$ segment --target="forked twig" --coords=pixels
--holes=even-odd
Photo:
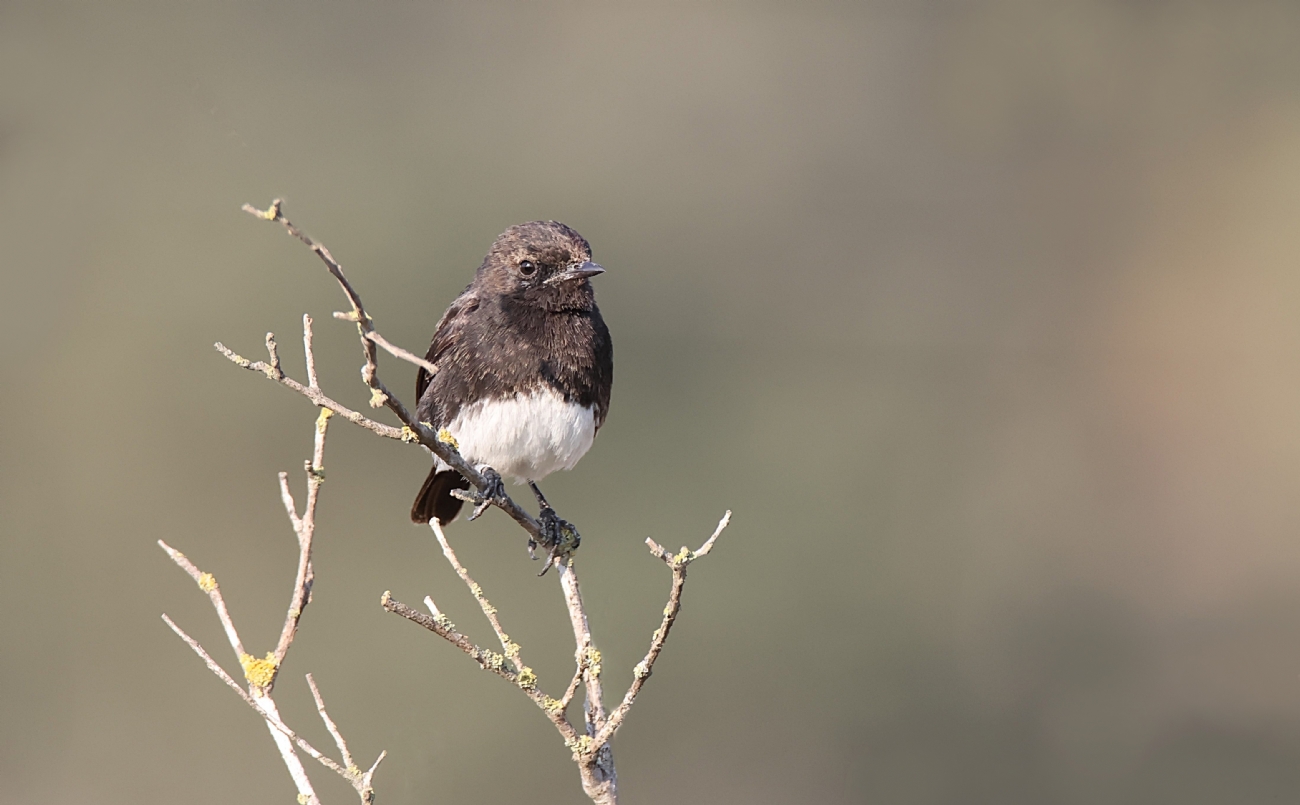
[[[602,656],[593,643],[572,557],[556,564],[575,636],[575,674],[560,700],[541,692],[535,674],[518,660],[518,646],[511,641],[500,625],[496,610],[484,592],[463,567],[436,520],[430,524],[449,563],[465,583],[490,622],[504,648],[514,647],[514,658],[482,648],[458,630],[437,607],[431,597],[424,598],[431,615],[419,612],[385,594],[380,602],[384,608],[422,626],[456,646],[483,667],[523,690],[548,716],[574,754],[585,792],[597,803],[617,802],[616,774],[609,742],[625,719],[649,676],[680,610],[687,565],[710,552],[732,516],[729,510],[699,551],[682,550],[673,556],[651,539],[646,540],[652,554],[664,561],[673,573],[672,586],[660,627],[656,630],[645,658],[633,669],[633,681],[617,708],[606,715],[602,700]],[[581,684],[587,688],[583,730],[575,728],[566,711]]]
[[[661,624],[654,633],[647,655],[633,668],[633,681],[619,705],[611,713],[593,739],[594,744],[601,745],[608,741],[621,725],[645,682],[652,673],[654,664],[660,654],[681,607],[681,596],[686,578],[686,570],[690,563],[710,552],[717,539],[729,523],[732,514],[729,509],[720,520],[714,532],[699,550],[692,552],[685,547],[675,556],[671,556],[652,539],[647,538],[646,542],[653,554],[664,561],[672,572],[672,586]]]
[[[159,544],[178,566],[185,570],[209,597],[244,673],[246,689],[221,667],[201,645],[164,614],[162,619],[191,647],[213,673],[235,691],[263,717],[299,793],[299,802],[320,804],[314,788],[296,752],[295,747],[346,779],[354,788],[364,805],[374,801],[372,777],[385,753],[381,753],[368,772],[357,769],[333,720],[329,717],[313,678],[306,677],[321,716],[338,745],[344,761],[341,765],[307,743],[283,722],[272,695],[276,678],[295,637],[303,612],[310,600],[313,579],[312,548],[319,491],[324,478],[324,447],[332,408],[322,407],[316,423],[312,458],[304,463],[308,493],[300,516],[284,473],[279,473],[279,487],[283,504],[298,541],[299,558],[292,595],[276,649],[260,660],[245,651],[214,575],[200,571],[187,557],[160,540]],[[312,339],[311,317],[304,315],[304,343],[309,384],[304,388],[319,395]],[[283,382],[287,379],[282,370],[274,336],[268,332],[266,342],[270,362],[259,367],[267,376]]]

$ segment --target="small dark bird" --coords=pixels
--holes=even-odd
[[[438,368],[433,376],[421,367],[417,377],[417,417],[440,432],[446,430],[456,441],[461,455],[488,477],[491,489],[480,491],[485,499],[501,495],[501,475],[529,483],[543,508],[543,526],[554,528],[559,523],[535,483],[558,469],[571,469],[591,446],[609,411],[613,375],[612,339],[597,307],[590,279],[606,270],[592,261],[590,245],[575,230],[552,220],[513,225],[496,239],[472,281],[443,314],[425,358]],[[412,507],[411,518],[415,523],[451,522],[463,504],[451,491],[469,489],[469,482],[437,458]]]

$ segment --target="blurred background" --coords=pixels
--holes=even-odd
[[[0,362],[0,801],[6,803],[293,802],[294,791],[262,723],[158,620],[164,610],[235,668],[207,601],[154,544],[162,537],[218,577],[250,651],[274,648],[297,553],[276,489],[276,471],[289,470],[299,497],[315,412],[304,400],[224,361],[212,341],[257,357],[266,330],[278,333],[286,366],[301,378],[300,315],[314,314],[323,386],[344,403],[365,406],[355,329],[329,317],[345,300],[306,248],[238,208],[284,195],[287,215],[332,248],[390,340],[422,352],[442,310],[466,283],[495,235],[513,222],[554,217],[579,229],[609,272],[595,282],[618,356],[612,416],[579,468],[546,481],[549,498],[585,535],[579,562],[612,700],[656,627],[670,578],[641,541],[698,546],[728,507],[736,517],[712,556],[692,568],[683,617],[614,747],[626,803],[1238,803],[1292,801],[1300,794],[1300,116],[1300,6],[1287,3],[367,3],[9,3],[0,6],[0,214],[4,308]],[[569,753],[533,705],[440,640],[379,608],[383,590],[413,604],[429,593],[478,641],[492,633],[407,507],[428,466],[423,452],[334,423],[317,535],[316,594],[276,691],[288,721],[326,747],[302,674],[311,670],[359,759],[390,751],[376,781],[380,803],[583,801]],[[569,679],[572,645],[554,575],[538,580],[516,529],[497,511],[449,533],[553,694]],[[382,376],[410,399],[414,370],[385,358]],[[352,800],[341,781],[313,769],[327,803]]]

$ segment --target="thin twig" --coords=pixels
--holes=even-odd
[[[163,619],[168,625],[205,663],[210,670],[221,679],[276,730],[290,739],[308,755],[336,773],[346,776],[346,770],[336,762],[316,749],[304,739],[299,736],[279,718],[278,711],[274,716],[268,713],[262,703],[253,697],[216,663],[201,645],[164,614]]]
[[[216,579],[212,574],[200,571],[185,555],[171,547],[162,540],[158,540],[158,543],[177,565],[188,573],[208,596],[226,633],[229,642],[241,664],[247,655],[226,606]]]
[[[306,370],[309,388],[319,388],[319,384],[316,371],[313,344],[313,334],[312,325],[313,321],[309,314],[303,314],[303,338]]]
[[[329,409],[322,409],[316,425],[316,446],[313,459],[306,467],[308,482],[308,495],[303,514],[295,524],[300,549],[299,560],[293,591],[280,637],[274,655],[277,669],[281,666],[295,636],[304,610],[310,599],[314,576],[312,561],[315,514],[321,484],[324,477],[323,462],[323,445],[330,415]]]
[[[323,699],[311,673],[306,673],[306,679],[316,704],[321,719],[334,739],[344,764],[349,770],[355,766],[345,740],[327,711]]]
[[[339,746],[344,761],[342,765],[315,749],[284,724],[271,692],[286,655],[293,642],[303,611],[310,600],[314,574],[311,559],[316,509],[324,476],[323,460],[328,424],[332,411],[323,406],[316,423],[312,459],[305,463],[308,491],[302,514],[298,515],[285,472],[278,473],[281,498],[298,539],[299,559],[293,593],[277,649],[263,661],[246,654],[215,579],[211,574],[202,572],[182,554],[161,541],[160,545],[179,567],[185,570],[209,596],[243,669],[248,686],[247,691],[214,661],[203,647],[164,614],[163,619],[198,655],[213,673],[235,691],[263,717],[299,793],[299,802],[320,805],[312,784],[295,751],[295,745],[323,765],[342,776],[354,787],[364,805],[373,803],[372,777],[386,753],[382,753],[364,775],[355,765],[340,732],[325,710],[319,691],[310,675],[307,679],[322,718]],[[274,336],[268,332],[266,341],[270,362],[258,368],[273,379],[284,381]],[[319,392],[315,377],[310,318],[304,316],[304,343],[311,390]]]
[[[386,757],[386,749],[381,751],[374,762],[364,775],[364,780],[367,786],[369,785],[370,779],[380,764]]]
[[[319,389],[305,386],[288,376],[276,377],[271,366],[261,361],[250,361],[219,342],[214,344],[215,349],[237,365],[249,370],[264,374],[271,379],[302,395],[319,407],[327,408],[347,420],[383,437],[406,442],[416,441],[412,435],[400,429],[374,421],[324,395]]]
[[[665,550],[649,537],[646,541],[652,553],[664,561],[672,571],[672,583],[668,603],[664,610],[662,622],[653,635],[650,647],[643,660],[634,667],[632,683],[619,705],[612,711],[593,739],[593,744],[599,746],[608,742],[623,722],[645,682],[652,673],[654,664],[663,648],[681,607],[681,595],[684,587],[688,565],[696,559],[708,554],[719,536],[729,523],[731,514],[729,509],[721,519],[712,535],[697,551],[692,552],[684,546],[678,556],[669,556]]]
[[[490,603],[484,594],[481,586],[471,578],[468,572],[460,562],[442,530],[439,521],[435,518],[430,521],[430,525],[443,551],[444,555],[468,588],[495,631],[504,653],[514,664],[516,668],[522,670],[526,667],[521,660],[519,644],[511,640],[500,624],[497,608]]]
[[[299,533],[300,539],[301,521],[296,511],[296,505],[291,492],[288,486],[288,474],[282,471],[278,473],[282,502],[284,506],[296,533]]]
[[[249,705],[262,712],[252,698],[206,651],[198,642],[184,631],[167,615],[163,614],[162,619],[206,664],[209,670],[224,682],[243,698]]]
[[[612,805],[617,802],[617,775],[611,747],[608,742],[598,743],[595,739],[606,719],[601,681],[602,665],[601,653],[594,646],[577,576],[574,557],[570,555],[555,563],[574,633],[576,650],[576,661],[586,687],[584,706],[585,735],[571,749],[579,770],[580,778],[585,793],[598,805]]]
[[[586,661],[585,655],[577,661],[575,673],[570,683],[560,701],[560,705],[561,709],[567,710],[583,680]]]
[[[269,332],[266,335],[265,341],[270,361],[270,369],[272,374],[277,377],[282,377],[283,373],[278,352],[278,347],[273,333]]]
[[[576,660],[581,670],[587,691],[586,707],[588,734],[593,735],[603,722],[604,716],[600,655],[594,646],[575,568],[573,557],[556,563],[575,638]]]
[[[427,615],[414,609],[391,597],[391,593],[387,592],[381,597],[381,605],[385,610],[399,615],[431,631],[455,645],[468,655],[484,669],[494,673],[513,684],[517,684],[518,676],[505,662],[504,656],[488,649],[480,647],[459,631],[454,624],[432,605],[432,599],[426,597],[426,602],[434,611],[435,615]]]
[[[365,337],[374,342],[395,357],[425,369],[431,376],[439,371],[436,365],[404,349],[393,344],[386,339],[377,331],[373,329],[365,333]],[[335,311],[334,316],[340,320],[353,321],[353,314]]]
[[[390,592],[385,592],[381,599],[381,606],[387,611],[401,616],[431,631],[457,647],[482,667],[517,687],[545,713],[563,736],[567,744],[575,744],[578,739],[577,733],[569,723],[562,710],[557,707],[558,701],[546,695],[537,687],[535,674],[526,668],[518,672],[509,667],[505,656],[479,646],[459,631],[456,627],[434,604],[431,598],[426,597],[425,602],[434,614],[428,615],[412,608],[393,598]]]
[[[299,542],[299,560],[292,593],[281,634],[274,653],[277,674],[296,634],[303,612],[310,599],[314,575],[312,558],[315,518],[320,488],[324,478],[323,456],[328,426],[332,413],[328,408],[322,408],[315,424],[312,460],[306,462],[307,496],[301,517],[296,519],[289,513]],[[310,382],[309,388],[318,388],[313,347],[312,318],[304,314],[303,321],[303,338],[306,367]],[[282,495],[287,493],[287,485],[282,487]]]

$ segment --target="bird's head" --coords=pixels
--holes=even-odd
[[[603,267],[591,261],[591,248],[587,241],[570,227],[556,221],[536,221],[512,226],[497,237],[477,273],[476,282],[504,296],[549,309],[590,309],[595,302],[589,279],[605,271]]]

